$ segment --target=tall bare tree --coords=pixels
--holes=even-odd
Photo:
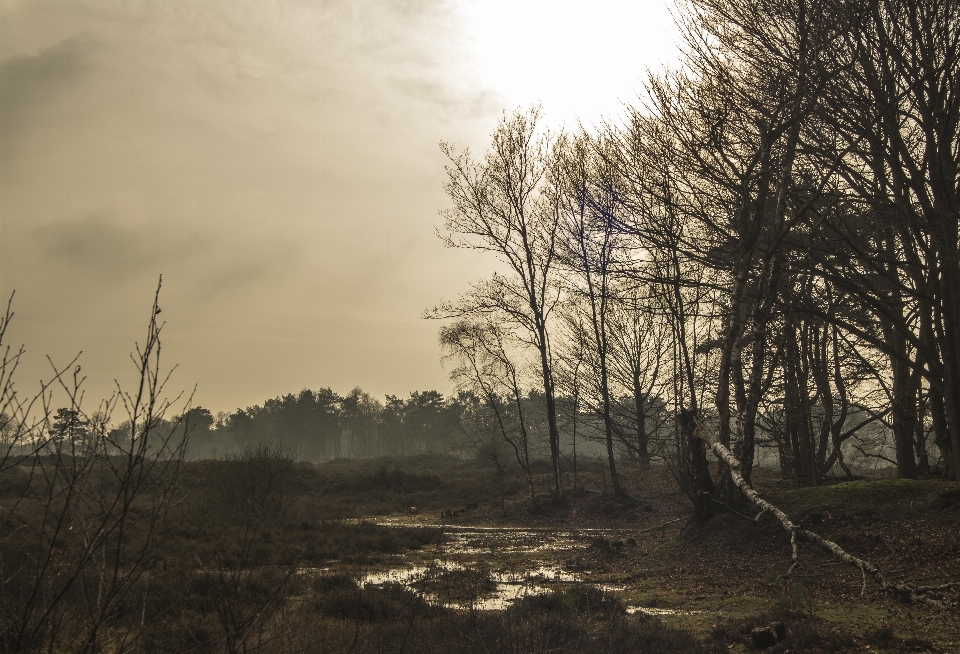
[[[614,293],[608,321],[611,329],[611,341],[614,352],[610,375],[629,395],[632,401],[631,414],[626,421],[634,427],[634,439],[627,438],[627,434],[621,435],[621,442],[634,453],[642,465],[648,465],[654,453],[653,437],[659,433],[664,421],[662,409],[666,394],[664,388],[671,352],[669,321],[663,319],[658,302],[652,297],[655,287],[651,284],[621,283]]]
[[[550,135],[539,130],[540,109],[504,115],[492,136],[490,147],[481,161],[474,160],[469,151],[458,152],[449,143],[441,143],[441,149],[448,158],[446,190],[453,207],[441,213],[445,220],[445,243],[450,247],[473,249],[494,254],[505,271],[477,284],[457,301],[443,304],[427,314],[432,317],[457,318],[483,316],[498,321],[508,321],[518,328],[523,342],[537,352],[548,426],[555,494],[561,495],[560,447],[550,334],[551,315],[560,296],[555,277],[558,216],[555,195],[550,192],[547,176],[552,141]]]
[[[610,372],[611,335],[608,324],[612,285],[623,258],[622,233],[618,228],[615,213],[620,207],[616,200],[615,170],[598,150],[604,146],[602,142],[582,133],[571,139],[564,139],[557,149],[553,178],[561,209],[561,235],[559,252],[569,274],[571,293],[584,304],[587,322],[592,332],[589,342],[594,348],[600,399],[598,409],[603,425],[609,470],[614,493],[620,496],[626,495],[617,472]]]
[[[847,30],[840,38],[842,67],[829,83],[817,130],[808,136],[809,144],[817,146],[824,161],[838,162],[838,190],[874,229],[874,244],[863,245],[850,225],[852,212],[838,212],[826,222],[869,275],[863,274],[849,290],[885,322],[883,350],[890,356],[895,386],[895,428],[900,474],[911,474],[908,433],[916,418],[915,396],[918,373],[929,383],[930,408],[939,446],[949,462],[952,476],[956,478],[960,469],[960,233],[960,66],[960,6],[957,2],[909,3],[882,0],[870,3],[851,3],[846,7],[855,28]],[[917,324],[905,319],[910,313],[917,316]]]
[[[634,258],[628,277],[635,283],[649,286],[650,292],[645,299],[647,312],[665,320],[669,337],[669,381],[665,395],[675,414],[675,465],[671,465],[683,490],[692,501],[697,518],[706,519],[713,514],[715,486],[710,475],[703,442],[696,435],[696,427],[715,376],[716,331],[720,323],[715,317],[719,284],[714,281],[697,244],[703,244],[702,228],[685,217],[701,198],[690,190],[689,173],[683,166],[680,143],[660,119],[644,111],[634,110],[625,126],[608,128],[608,133],[617,143],[608,153],[617,171],[621,188],[618,201],[623,204],[621,229],[632,237]]]

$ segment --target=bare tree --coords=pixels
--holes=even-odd
[[[665,419],[663,409],[664,386],[671,348],[668,322],[657,315],[658,303],[652,298],[653,286],[648,284],[642,287],[634,283],[622,284],[613,296],[608,320],[611,330],[611,342],[614,352],[611,376],[629,395],[632,401],[632,415],[625,416],[623,421],[633,425],[635,434],[633,439],[622,433],[621,442],[636,455],[642,465],[648,465],[655,449],[653,440],[663,426]]]
[[[448,159],[446,191],[454,207],[444,213],[446,235],[443,240],[449,247],[466,248],[493,253],[506,270],[505,274],[495,273],[491,279],[477,285],[457,302],[443,304],[428,313],[431,318],[483,316],[499,321],[508,321],[518,327],[526,344],[537,352],[547,415],[555,494],[562,494],[559,439],[549,320],[559,296],[554,280],[558,215],[555,198],[549,191],[546,177],[551,145],[550,135],[538,133],[539,109],[535,108],[526,113],[516,112],[503,118],[493,134],[491,145],[482,161],[475,161],[468,151],[458,153],[451,144],[441,142],[441,148]]]
[[[621,246],[622,234],[617,225],[615,213],[620,207],[616,199],[615,170],[597,150],[603,147],[603,143],[581,133],[574,138],[562,140],[558,148],[553,176],[561,209],[561,256],[568,273],[570,293],[583,303],[587,321],[592,333],[589,342],[594,348],[599,395],[598,412],[603,424],[609,470],[614,493],[619,496],[626,495],[619,478],[614,447],[615,429],[612,414],[610,367],[610,332],[608,321],[613,277],[621,265],[623,250]]]
[[[519,371],[509,351],[508,336],[498,325],[488,322],[473,322],[461,320],[452,325],[443,327],[440,332],[440,341],[447,359],[456,362],[457,366],[451,372],[451,376],[462,390],[469,390],[482,397],[495,418],[496,429],[513,451],[516,461],[526,475],[531,506],[537,506],[530,450],[530,438]]]
[[[628,123],[621,128],[609,127],[608,132],[617,145],[608,152],[619,175],[621,190],[619,200],[623,205],[621,229],[632,236],[635,258],[628,272],[632,283],[646,286],[651,290],[644,299],[646,311],[664,321],[669,335],[669,369],[665,395],[675,415],[674,449],[669,461],[681,487],[692,501],[696,518],[705,519],[713,514],[715,487],[709,472],[704,445],[696,436],[695,426],[715,376],[716,332],[720,324],[716,317],[718,287],[703,259],[699,226],[685,217],[700,198],[692,190],[680,156],[681,146],[670,130],[657,118],[637,110],[630,114]]]
[[[583,399],[585,385],[589,384],[588,370],[591,366],[588,360],[588,345],[584,336],[586,331],[580,316],[575,310],[561,310],[561,337],[563,345],[558,352],[557,383],[562,398],[561,405],[568,415],[565,426],[569,426],[571,437],[571,455],[570,460],[574,475],[574,495],[582,495],[583,491],[579,476],[579,458],[577,448],[578,429],[581,425],[580,417],[585,404]]]
[[[166,399],[163,393],[170,374],[160,367],[159,284],[151,311],[145,340],[131,357],[140,380],[132,390],[121,388],[94,413],[85,413],[81,405],[83,376],[78,365],[70,378],[55,366],[53,376],[70,405],[55,414],[52,408],[53,390],[49,383],[42,386],[32,406],[38,408],[39,414],[30,413],[31,403],[10,399],[15,432],[29,441],[27,453],[5,458],[4,468],[16,463],[29,470],[23,492],[3,505],[7,513],[0,542],[5,571],[0,590],[0,619],[4,650],[10,651],[34,650],[96,652],[108,645],[112,651],[128,651],[141,632],[136,629],[111,630],[123,605],[147,600],[149,562],[165,519],[177,492],[186,439],[162,418],[178,398]],[[111,414],[121,407],[129,429],[121,432],[107,430]]]
[[[910,431],[917,418],[913,400],[920,375],[930,386],[930,408],[938,443],[956,479],[960,465],[960,279],[958,229],[960,217],[960,97],[960,7],[955,3],[904,3],[883,1],[847,7],[854,28],[842,33],[838,58],[844,63],[827,87],[817,126],[806,138],[826,162],[837,162],[838,192],[851,209],[826,216],[825,224],[855,264],[845,266],[841,260],[827,259],[826,271],[884,323],[881,348],[890,356],[895,388],[894,422],[900,475],[913,475]],[[859,237],[859,232],[874,235],[872,242]],[[848,275],[850,268],[859,268],[857,276]],[[869,339],[875,335],[868,330],[860,336]]]

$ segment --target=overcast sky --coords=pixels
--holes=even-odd
[[[98,399],[130,377],[129,353],[143,334],[156,281],[163,273],[164,360],[179,365],[171,384],[179,389],[198,388],[194,404],[225,412],[304,388],[330,387],[344,394],[356,385],[378,397],[427,389],[450,390],[437,345],[437,324],[419,318],[424,310],[465,290],[470,280],[489,274],[491,260],[445,249],[434,233],[446,204],[440,139],[481,152],[502,111],[541,102],[549,126],[594,124],[636,98],[645,71],[674,61],[676,36],[667,2],[532,2],[459,0],[0,0],[0,290],[5,298],[15,289],[15,318],[6,340],[29,351],[17,374],[22,393],[50,374],[45,354],[64,364],[80,351],[88,400]]]

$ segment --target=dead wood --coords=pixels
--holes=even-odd
[[[705,426],[701,424],[697,429],[697,435],[704,441],[717,457],[725,463],[732,482],[759,511],[755,521],[765,514],[772,515],[791,536],[791,566],[786,575],[791,575],[800,568],[799,553],[799,541],[803,540],[809,542],[843,562],[858,569],[863,577],[863,585],[861,593],[865,592],[868,577],[872,577],[882,590],[889,592],[907,601],[924,603],[943,608],[949,605],[941,593],[960,586],[960,580],[937,585],[922,586],[892,582],[886,579],[879,567],[872,563],[849,554],[836,543],[793,523],[782,510],[763,499],[742,476],[739,461],[728,448],[715,439]]]
[[[685,518],[681,517],[679,518],[673,519],[664,523],[643,529],[636,532],[637,535],[643,534],[654,531],[658,530],[663,529],[671,525],[679,522]]]

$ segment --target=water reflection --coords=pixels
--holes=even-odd
[[[482,570],[481,574],[491,582],[488,590],[481,590],[473,597],[449,600],[434,592],[424,591],[424,598],[430,603],[451,608],[472,608],[476,610],[504,610],[513,602],[526,596],[544,594],[550,591],[550,586],[544,584],[580,581],[580,577],[557,566],[539,565],[522,571],[494,571]],[[359,582],[362,587],[373,586],[388,583],[398,583],[417,590],[432,588],[431,581],[449,572],[475,572],[479,569],[451,561],[436,561],[429,565],[416,565],[373,571],[362,575]]]
[[[552,529],[443,525],[442,538],[431,558],[418,563],[409,563],[363,572],[357,579],[362,588],[390,583],[401,584],[421,594],[428,603],[450,608],[481,610],[504,610],[517,600],[529,595],[547,594],[558,583],[584,582],[583,575],[566,568],[556,561],[564,555],[589,548],[605,538],[609,549],[611,542],[629,535],[630,529],[596,529],[562,530]],[[687,615],[701,612],[637,606],[627,606],[627,612],[656,616]],[[378,518],[365,520],[382,526],[438,528],[436,525],[412,524],[408,516]],[[602,583],[596,585],[607,593],[619,593],[629,589],[623,583]],[[616,541],[616,546],[623,546],[623,541]]]
[[[692,610],[667,609],[663,608],[654,608],[638,606],[627,606],[626,611],[629,614],[641,613],[641,614],[653,616],[665,616],[688,615],[701,614],[705,613],[704,611]]]

